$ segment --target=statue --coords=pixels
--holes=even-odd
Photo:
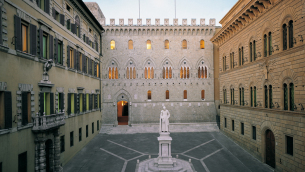
[[[163,132],[169,132],[169,120],[170,114],[168,110],[167,110],[165,106],[163,106],[163,109],[165,110],[161,110],[160,119],[160,133]]]
[[[52,68],[53,60],[54,59],[49,59],[44,65],[43,67],[44,75],[47,75],[47,72]]]

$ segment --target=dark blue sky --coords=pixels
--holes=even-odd
[[[217,25],[220,26],[219,22],[222,18],[233,6],[238,0],[176,0],[176,16],[178,20],[181,25],[183,17],[188,19],[188,24],[190,24],[192,18],[197,18],[197,25],[201,17],[206,19],[206,24],[208,24],[210,18],[216,18]],[[94,1],[98,3],[106,18],[106,24],[110,24],[110,18],[115,18],[118,25],[119,18],[125,18],[125,24],[127,24],[127,18],[134,18],[134,24],[136,24],[136,19],[139,18],[139,0],[82,0],[85,2],[94,2]],[[153,25],[156,17],[161,19],[161,24],[163,24],[164,18],[169,18],[171,25],[175,16],[175,0],[140,0],[142,24],[146,24],[146,18],[151,18]]]

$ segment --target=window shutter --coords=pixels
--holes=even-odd
[[[78,94],[74,93],[74,114],[77,114],[78,112],[77,99],[77,95]]]
[[[53,56],[54,58],[54,52],[53,54],[54,50],[53,40],[54,42],[53,37],[52,35],[49,35],[49,59],[53,59],[53,63],[54,61]]]
[[[74,48],[73,52],[74,50],[74,69],[77,69],[77,61],[75,60],[77,60],[76,56],[77,52]]]
[[[92,110],[92,94],[89,94],[89,109]]]
[[[40,58],[43,58],[43,33],[42,29],[39,29],[39,48],[40,46],[39,51],[40,49],[39,53],[40,51]]]
[[[7,91],[5,91],[4,94],[4,98],[5,102],[4,100],[5,112],[5,127],[6,129],[11,128],[12,128],[12,101],[11,92]]]
[[[54,51],[55,49],[54,53],[54,63],[58,63],[58,59],[57,61],[58,55],[58,41],[56,37],[54,40],[54,43],[55,46]]]
[[[2,32],[2,8],[0,8],[0,24],[1,22],[0,27],[0,32],[1,30],[0,35],[0,44],[3,45]]]
[[[86,37],[86,43],[89,44],[89,37]]]
[[[22,41],[21,28],[21,18],[15,15],[14,17],[15,25],[15,49],[21,51],[22,51],[22,43],[21,45]]]
[[[54,114],[54,93],[50,93],[50,114]]]
[[[68,112],[67,110],[69,116],[71,113],[71,93],[68,93]]]
[[[56,20],[55,8],[53,6],[52,8],[52,15],[55,20]]]
[[[28,108],[27,103],[28,105],[27,98],[27,94],[29,93],[25,92],[22,92],[22,125],[26,125],[28,122]]]
[[[32,24],[30,24],[30,41],[31,51],[30,53],[35,56],[36,56],[37,52],[37,26]]]
[[[86,60],[86,57],[83,53],[82,56],[82,67],[84,74],[86,71],[86,64],[85,66],[86,62],[85,64]]]
[[[86,107],[87,109],[86,104],[86,94],[84,92],[83,97],[83,111],[85,112],[87,110]]]
[[[78,51],[77,52],[76,56],[77,64],[77,70],[80,70],[80,62],[81,64],[80,59],[80,55]]]
[[[71,32],[74,34],[76,34],[76,24],[71,24]]]
[[[68,44],[67,49],[67,66],[70,67],[70,46]]]
[[[95,94],[94,96],[95,98],[95,102],[94,100],[95,104],[95,109],[97,109],[97,94]]]
[[[42,91],[39,95],[40,99],[39,100],[40,106],[39,104],[40,108],[40,116],[43,116],[44,110],[44,94]]]
[[[60,110],[64,111],[64,93],[61,93],[62,96],[61,97],[60,103],[61,102]]]
[[[91,67],[91,59],[89,57],[88,64],[88,74],[92,75],[90,74],[92,73],[91,70],[92,72]]]
[[[65,23],[65,15],[64,14],[60,14],[60,22],[64,27]]]
[[[98,63],[94,62],[94,76],[98,76],[96,75],[97,73],[97,64]]]
[[[50,0],[45,0],[45,12],[48,14],[50,14]]]

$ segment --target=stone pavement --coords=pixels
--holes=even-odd
[[[98,171],[107,172],[134,172],[136,167],[137,160],[143,161],[151,156],[151,158],[157,157],[158,151],[158,144],[157,137],[160,135],[157,133],[139,133],[135,134],[118,134],[112,135],[104,134],[100,134],[95,137],[64,166],[64,172],[85,172],[90,171],[94,172]],[[187,160],[191,159],[192,164],[197,172],[220,172],[224,171],[241,172],[268,172],[274,171],[267,165],[262,163],[249,154],[227,137],[220,132],[196,132],[188,133],[171,133],[172,140],[172,156],[176,157],[178,154],[179,159]]]

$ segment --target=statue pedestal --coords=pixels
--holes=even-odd
[[[162,167],[173,167],[176,165],[176,161],[171,155],[171,143],[172,139],[169,132],[161,132],[160,135],[160,137],[158,137],[159,145],[159,157],[155,159],[155,166]]]

